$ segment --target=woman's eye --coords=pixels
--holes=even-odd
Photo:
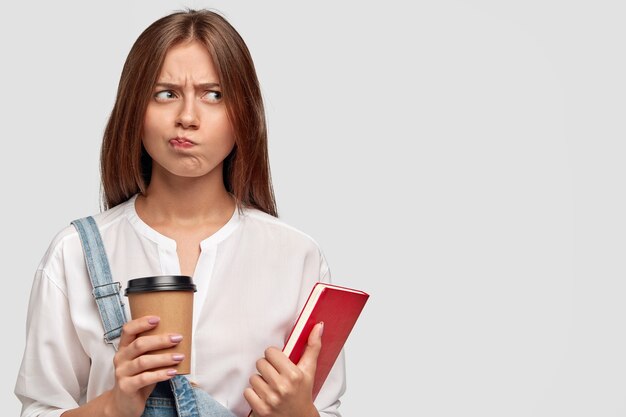
[[[205,95],[205,96],[209,101],[214,102],[218,102],[220,101],[222,97],[222,93],[219,91],[208,91]]]
[[[155,94],[155,98],[160,99],[171,99],[175,97],[175,96],[173,92],[168,90],[166,90],[158,92]]]

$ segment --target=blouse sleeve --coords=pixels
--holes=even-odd
[[[27,324],[25,349],[15,388],[15,394],[22,403],[21,417],[57,417],[69,409],[76,408],[84,395],[89,373],[90,359],[84,351],[72,323],[67,296],[63,286],[49,276],[45,270],[41,269],[36,272],[31,292],[27,316]]]
[[[340,354],[330,372],[327,378],[319,392],[314,404],[320,413],[320,417],[341,417],[341,413],[338,409],[340,405],[340,397],[345,393],[346,387],[345,356],[343,348]],[[320,262],[320,281],[328,283],[331,283],[330,271],[326,260],[321,253]]]

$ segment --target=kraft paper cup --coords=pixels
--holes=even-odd
[[[196,287],[189,276],[169,276],[155,276],[139,278],[129,280],[124,294],[128,297],[132,318],[134,319],[149,315],[160,316],[160,322],[155,328],[141,334],[146,335],[169,333],[177,333],[183,335],[182,341],[174,347],[150,352],[151,354],[166,353],[182,353],[186,356],[178,365],[166,368],[175,368],[178,374],[189,374],[191,361],[193,306],[193,297]]]

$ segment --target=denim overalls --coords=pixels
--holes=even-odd
[[[93,288],[93,293],[105,331],[103,340],[117,349],[113,341],[120,337],[123,325],[127,320],[120,294],[120,282],[113,282],[111,273],[103,243],[95,221],[92,217],[86,217],[72,222],[78,231],[85,256],[88,271]],[[235,417],[232,413],[215,400],[207,393],[197,388],[193,388],[187,378],[182,375],[178,375],[167,381],[159,382],[148,399],[142,417]]]

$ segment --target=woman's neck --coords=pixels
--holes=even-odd
[[[192,226],[210,223],[221,223],[226,221],[231,217],[236,205],[233,196],[229,194],[225,188],[220,168],[218,169],[219,175],[212,175],[196,178],[175,177],[170,175],[165,177],[155,172],[145,193],[137,198],[136,205],[137,212],[144,221],[151,225]]]

